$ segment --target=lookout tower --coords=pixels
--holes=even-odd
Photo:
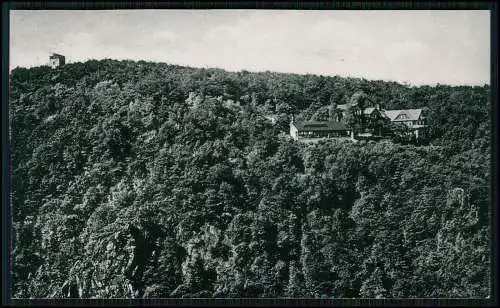
[[[53,53],[52,54],[49,58],[49,65],[53,68],[55,68],[61,66],[65,64],[65,56],[59,54]]]

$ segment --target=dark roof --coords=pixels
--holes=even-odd
[[[49,57],[52,59],[53,58],[64,58],[64,56],[56,53],[52,53],[53,54]]]
[[[303,131],[343,131],[348,130],[348,129],[344,123],[335,121],[308,121],[306,122],[297,122],[292,124],[298,129],[296,130]]]
[[[367,115],[371,115],[375,110],[379,110],[375,107],[368,107],[364,109],[364,114]]]

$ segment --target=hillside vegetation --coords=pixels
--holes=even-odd
[[[52,69],[48,67],[16,68],[10,75],[11,156],[12,160],[13,291],[15,297],[286,297],[487,297],[490,293],[490,87],[406,86],[398,83],[349,78],[271,73],[228,72],[218,69],[201,69],[138,61],[93,60]],[[372,103],[383,103],[386,109],[429,107],[431,114],[432,139],[424,146],[394,142],[357,142],[324,141],[310,146],[298,143],[280,133],[287,133],[291,114],[307,119],[332,102],[343,105],[361,90]],[[278,115],[276,126],[263,117],[266,113]]]

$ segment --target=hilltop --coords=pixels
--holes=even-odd
[[[490,233],[489,208],[491,134],[490,87],[464,86],[409,87],[397,83],[350,78],[272,73],[229,72],[219,69],[205,69],[139,61],[93,60],[59,67],[14,68],[10,76],[10,114],[12,133],[13,292],[15,297],[252,297],[485,297],[490,294]],[[326,111],[330,104],[346,104],[361,91],[367,95],[372,104],[381,103],[388,109],[430,108],[433,131],[427,146],[389,142],[322,142],[307,146],[281,136],[293,114],[306,120]],[[277,115],[275,125],[262,116],[269,114]]]

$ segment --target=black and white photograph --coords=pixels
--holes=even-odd
[[[442,299],[489,299],[492,295],[492,175],[491,10],[332,10],[212,9],[142,9],[66,10],[9,10],[8,124],[10,165],[10,290],[12,299]]]

